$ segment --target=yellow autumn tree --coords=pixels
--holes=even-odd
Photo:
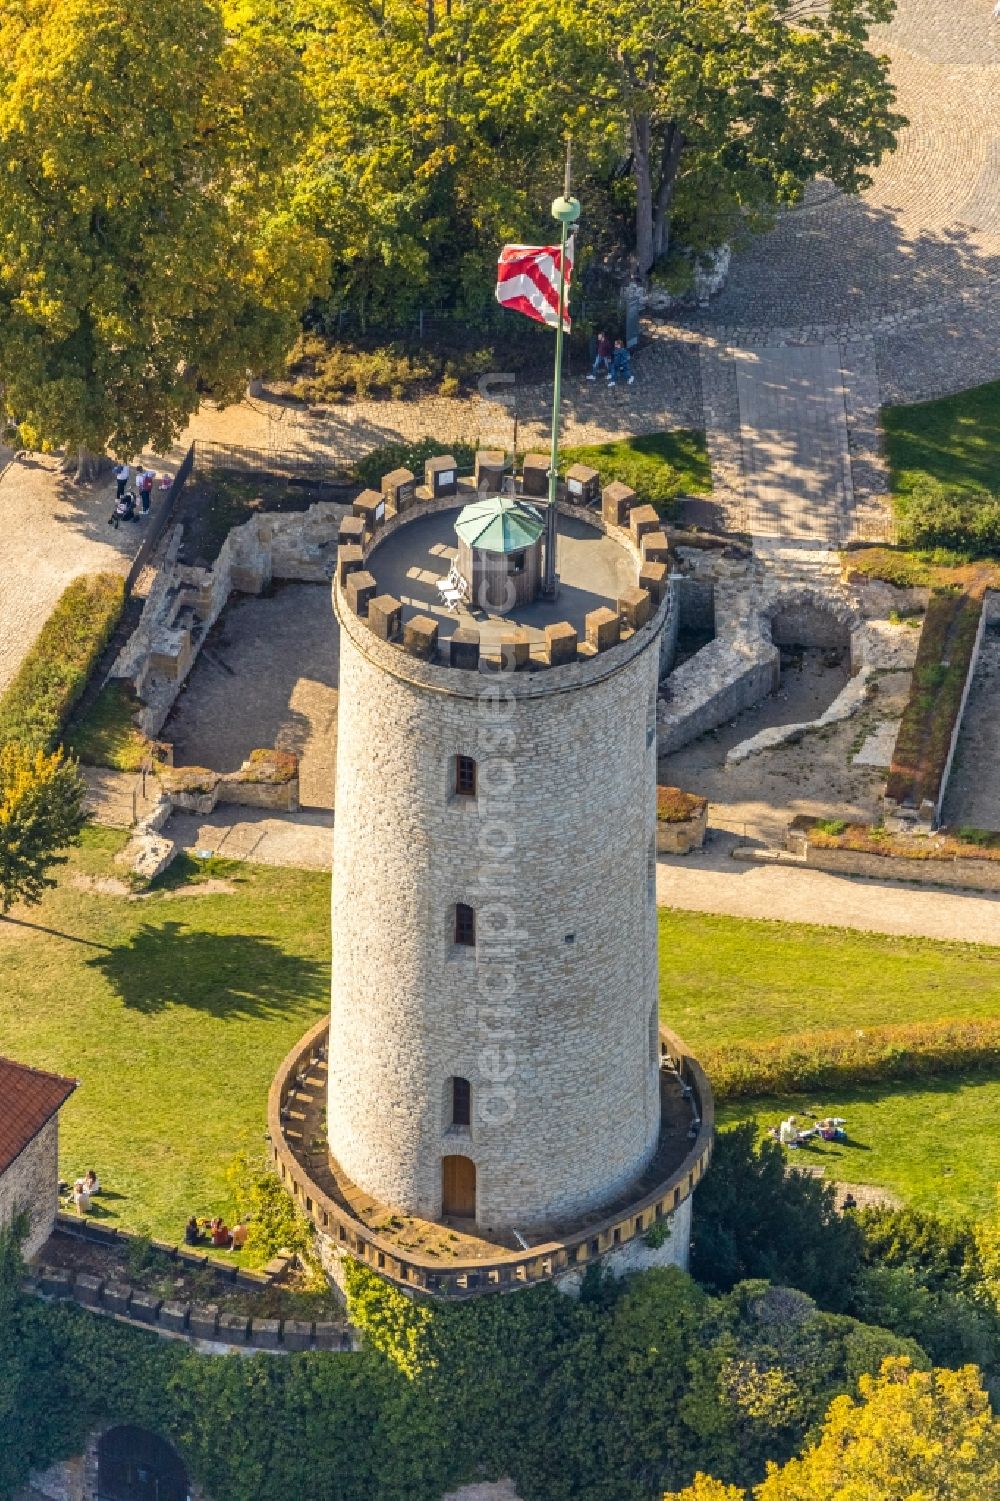
[[[325,284],[326,248],[296,211],[292,169],[309,134],[312,115],[298,54],[274,23],[267,0],[169,0],[0,0],[0,371],[2,402],[29,447],[64,447],[77,455],[80,478],[92,467],[87,454],[109,448],[125,456],[151,445],[164,453],[208,389],[221,401],[240,395],[249,372],[263,368],[287,351],[311,295]]]
[[[766,1480],[754,1490],[755,1501],[981,1501],[1000,1495],[1000,1423],[993,1417],[978,1367],[916,1371],[905,1357],[886,1360],[878,1377],[861,1377],[861,1402],[843,1395],[831,1404],[819,1441],[800,1458],[770,1468]]]
[[[711,1477],[699,1472],[691,1484],[679,1492],[666,1493],[663,1501],[745,1501],[746,1493],[742,1488],[727,1485]]]
[[[84,789],[75,762],[67,761],[60,750],[50,755],[11,743],[0,749],[0,915],[5,915],[16,902],[37,903],[46,889],[56,884],[48,873],[51,867],[65,862],[59,851],[77,841],[84,821],[83,805]]]

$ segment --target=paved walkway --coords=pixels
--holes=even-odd
[[[181,849],[193,854],[211,853],[228,859],[251,861],[258,864],[330,871],[332,863],[332,839],[333,813],[326,810],[310,810],[282,817],[263,811],[222,807],[208,816],[180,813],[173,814],[163,831],[166,836],[175,840]]]
[[[657,900],[660,905],[737,917],[811,923],[876,932],[1000,946],[1000,896],[969,894],[920,886],[877,882],[788,866],[747,864],[732,860],[730,853],[736,838],[717,832],[701,855],[660,858],[657,868]]]
[[[105,571],[126,574],[142,539],[143,522],[125,525],[116,530],[107,525],[112,510],[115,486],[112,478],[93,486],[74,486],[61,473],[58,458],[33,454],[10,463],[0,478],[0,527],[4,539],[0,557],[0,692],[7,686],[64,589],[77,575]],[[154,494],[154,507],[161,496]]]
[[[686,857],[660,857],[657,867],[657,900],[660,906],[747,918],[809,923],[889,934],[1000,945],[1000,896],[968,894],[898,883],[880,883],[794,867],[747,864],[730,858],[737,836],[715,830],[704,852]],[[333,813],[317,810],[281,817],[267,812],[225,808],[207,816],[175,814],[163,831],[189,853],[210,852],[227,858],[263,864],[327,871],[331,868]]]
[[[735,362],[747,499],[747,528],[753,535],[838,543],[845,528],[853,497],[850,470],[845,402],[838,344],[827,343],[816,345],[735,350]]]

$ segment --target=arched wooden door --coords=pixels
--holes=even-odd
[[[442,1215],[459,1218],[476,1219],[476,1168],[474,1162],[466,1156],[450,1155],[442,1158]]]
[[[175,1449],[164,1439],[149,1430],[131,1425],[124,1425],[110,1430],[101,1437],[98,1447],[98,1501],[188,1501],[189,1491],[185,1468]]]

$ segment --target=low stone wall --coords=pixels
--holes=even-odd
[[[893,784],[899,768],[894,754],[888,785],[896,795],[892,797],[887,789],[883,802],[887,827],[900,832],[930,833],[939,825],[965,711],[975,674],[988,617],[986,599],[978,602],[979,618],[960,697],[954,712],[948,751],[937,785],[933,786],[933,771],[927,777],[925,787],[914,795],[920,797],[919,806],[909,805],[907,800],[897,801],[898,789]],[[945,701],[938,696],[934,713],[940,713]],[[968,609],[974,608],[977,602],[970,599],[965,602]],[[997,608],[990,600],[989,614]],[[908,709],[904,713],[902,728],[906,723]]]
[[[957,857],[952,860],[909,858],[894,856],[880,856],[857,851],[824,848],[811,844],[801,835],[797,837],[789,835],[788,850],[799,865],[847,876],[860,876],[880,882],[892,881],[912,882],[934,886],[991,892],[1000,890],[1000,862],[970,857]]]
[[[730,558],[724,551],[677,547],[680,571],[673,576],[681,625],[697,621],[703,629],[711,597],[716,638],[673,672],[666,682],[658,712],[659,756],[668,756],[701,735],[726,723],[778,690],[780,678],[780,643],[840,647],[850,644],[852,670],[857,670],[862,656],[856,643],[864,620],[855,596],[830,572],[813,576],[787,574],[760,558]],[[861,684],[843,695],[833,717],[852,713],[865,696]],[[796,738],[812,725],[789,726],[785,739]]]
[[[716,639],[675,670],[667,680],[658,712],[658,755],[662,757],[680,749],[690,741],[732,719],[741,712],[778,690],[780,675],[780,654],[773,644],[746,642],[741,649],[728,641]]]
[[[160,774],[162,789],[172,807],[204,815],[211,813],[218,803],[294,812],[299,808],[299,779],[298,758],[289,752],[259,750],[253,752],[237,772],[219,773],[207,768],[189,767],[164,769]]]
[[[260,595],[277,579],[324,583],[332,577],[340,526],[350,507],[334,502],[316,502],[304,512],[262,513],[230,531],[212,568],[187,567],[177,561],[181,540],[181,527],[174,528],[167,545],[165,560],[150,590],[140,622],[114,664],[112,676],[130,679],[145,706],[136,719],[142,731],[153,738],[159,733],[207,635],[234,591]]]
[[[687,819],[670,821],[658,819],[656,825],[656,847],[657,853],[687,854],[703,846],[707,829],[708,807],[707,801],[704,806]]]
[[[40,1266],[35,1277],[27,1280],[26,1290],[57,1301],[70,1299],[92,1312],[149,1328],[160,1335],[189,1339],[207,1353],[226,1353],[245,1348],[283,1353],[298,1352],[311,1349],[350,1352],[358,1347],[349,1329],[334,1323],[249,1317],[241,1313],[221,1313],[217,1305],[164,1300],[120,1282],[106,1280],[87,1274]]]
[[[73,1301],[95,1313],[146,1326],[163,1335],[185,1338],[217,1353],[244,1348],[289,1352],[309,1349],[350,1350],[357,1348],[354,1334],[346,1323],[265,1318],[221,1311],[216,1303],[193,1303],[187,1300],[166,1300],[123,1281],[48,1265],[43,1261],[33,1267],[25,1289],[46,1298]],[[288,1262],[281,1256],[262,1273],[213,1260],[197,1248],[177,1247],[154,1241],[156,1252],[176,1260],[179,1270],[211,1272],[221,1288],[231,1286],[253,1295],[275,1285]],[[59,1215],[59,1228],[62,1234],[93,1244],[120,1245],[131,1239],[123,1232],[83,1219]]]

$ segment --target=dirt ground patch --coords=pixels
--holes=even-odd
[[[1000,759],[996,754],[998,726],[1000,722],[1000,627],[992,626],[985,631],[962,723],[944,806],[944,822],[951,828],[965,827],[1000,831]]]
[[[333,807],[339,642],[328,585],[280,584],[269,597],[239,598],[229,605],[204,645],[186,686],[163,730],[163,738],[174,742],[175,765],[202,765],[221,772],[235,771],[253,749],[274,746],[300,756],[300,799],[303,807],[329,808]]]
[[[723,727],[704,736],[659,763],[659,780],[710,798],[709,821],[712,826],[731,829],[765,843],[782,844],[787,823],[798,813],[869,823],[877,815],[886,773],[881,769],[852,765],[853,752],[878,724],[901,714],[909,688],[909,672],[881,674],[873,699],[853,718],[805,735],[799,743],[780,746],[751,757],[737,766],[725,766],[726,753],[735,745],[768,727],[811,720],[823,713],[846,682],[846,667],[827,667],[822,651],[807,650],[796,660],[783,662],[780,692]]]

